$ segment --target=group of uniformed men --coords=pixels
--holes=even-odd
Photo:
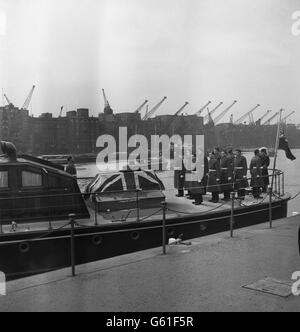
[[[186,171],[184,168],[175,172],[175,186],[178,190],[178,197],[183,197],[187,189],[189,198],[195,200],[194,204],[198,205],[203,202],[203,196],[209,191],[212,195],[210,202],[218,203],[220,198],[220,192],[225,196],[221,199],[225,201],[230,200],[230,193],[234,191],[238,192],[238,199],[245,200],[246,190],[249,186],[247,175],[248,173],[248,166],[246,157],[242,155],[241,149],[236,149],[222,150],[217,147],[204,158],[204,174],[203,178],[198,180],[196,172]],[[268,168],[270,164],[270,160],[266,148],[262,148],[255,151],[249,167],[251,178],[250,186],[252,190],[253,197],[259,199],[262,192],[266,192],[269,184],[269,177]]]

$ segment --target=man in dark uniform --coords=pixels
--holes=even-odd
[[[218,203],[219,201],[219,193],[220,189],[219,187],[221,171],[220,168],[220,164],[217,158],[213,152],[209,154],[209,158],[208,167],[209,169],[208,174],[208,178],[207,191],[212,193],[212,198],[209,202]]]
[[[264,185],[262,176],[261,163],[260,153],[259,150],[255,150],[254,154],[255,154],[251,161],[250,165],[251,181],[251,186],[253,189],[253,197],[258,199],[263,197],[260,196],[260,190]]]
[[[247,179],[247,174],[248,170],[247,166],[247,162],[246,158],[242,155],[242,153],[240,149],[236,149],[234,152],[235,157],[234,162],[234,176],[235,188],[238,192],[238,198],[242,200],[244,200],[246,192],[245,190],[249,185]]]
[[[235,157],[232,149],[229,149],[227,153],[228,163],[229,168],[228,175],[228,180],[231,185],[231,192],[235,191],[234,190],[234,163]]]
[[[174,187],[178,190],[178,194],[177,197],[184,197],[184,193],[185,177],[186,171],[183,160],[181,160],[181,162],[182,166],[176,169],[175,167],[174,176]]]
[[[66,172],[74,176],[75,177],[77,176],[77,172],[74,160],[72,156],[69,156],[67,160],[68,162],[68,164],[66,168]]]
[[[263,192],[266,193],[268,189],[268,187],[270,183],[269,178],[269,174],[268,169],[270,165],[270,159],[267,153],[267,152],[266,148],[263,148],[260,150],[261,166],[263,181]]]
[[[207,180],[208,168],[208,160],[206,156],[204,158],[204,171],[202,179],[199,179],[199,177],[196,171],[196,168],[193,172],[189,172],[190,177],[190,181],[187,180],[188,176],[188,172],[187,171],[186,178],[186,183],[185,187],[188,188],[189,196],[190,198],[195,200],[194,203],[195,205],[199,205],[203,203],[203,197],[206,193]]]
[[[195,204],[197,205],[197,202],[203,202],[203,195],[206,195],[207,189],[206,190],[208,180],[208,176],[207,175],[209,171],[209,165],[207,156],[204,156],[204,174],[202,179],[201,180],[200,184],[199,184],[201,188],[201,197],[199,197],[195,200]],[[200,200],[198,199],[200,198]]]
[[[213,151],[214,154],[216,159],[220,162],[221,158],[221,152],[219,147],[215,147]]]
[[[230,174],[230,160],[224,150],[222,150],[220,156],[220,165],[221,171],[220,182],[221,184],[220,191],[224,193],[224,197],[222,200],[226,201],[230,200],[230,194],[232,187],[231,183],[229,182]]]

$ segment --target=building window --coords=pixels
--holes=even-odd
[[[25,187],[41,187],[42,185],[42,175],[37,173],[26,171],[22,171],[22,186]]]
[[[3,188],[8,188],[8,171],[0,171],[0,189]]]

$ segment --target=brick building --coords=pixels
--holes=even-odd
[[[114,136],[118,142],[119,127],[127,127],[129,136],[136,134],[142,134],[149,138],[154,134],[166,134],[171,135],[174,133],[182,135],[203,134],[203,119],[195,116],[164,116],[142,121],[140,113],[124,113],[114,114],[112,110],[106,107],[105,112],[96,117],[90,116],[88,109],[83,108],[68,112],[65,117],[55,117],[50,113],[44,113],[37,117],[29,116],[28,111],[19,109],[11,105],[0,108],[0,139],[13,142],[16,145],[19,152],[28,153],[35,155],[50,154],[74,154],[97,153],[96,143],[97,139],[100,135],[107,134]]]

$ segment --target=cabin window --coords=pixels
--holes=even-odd
[[[25,187],[41,187],[42,185],[42,175],[37,173],[25,171],[22,171],[22,186]]]
[[[8,188],[8,171],[0,171],[0,188]]]

